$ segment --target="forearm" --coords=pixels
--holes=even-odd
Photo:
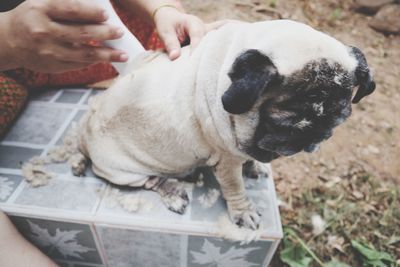
[[[9,27],[10,27],[8,22],[9,20],[10,12],[3,12],[5,13],[0,13],[0,71],[3,71],[18,68],[19,66],[17,62],[17,60],[14,55],[13,57],[12,49],[9,44],[8,39],[7,32],[9,31]]]
[[[13,225],[5,214],[0,210],[0,266],[4,266],[23,267],[27,266],[36,267],[56,267],[58,266],[42,253],[35,247],[24,239]]]
[[[155,10],[159,7],[163,5],[171,5],[175,6],[178,10],[183,11],[182,5],[181,5],[180,1],[176,0],[122,0],[121,2],[125,7],[139,15],[144,19],[150,23],[154,23],[153,20],[153,14]]]

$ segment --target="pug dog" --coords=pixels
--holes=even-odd
[[[219,183],[232,221],[243,227],[256,229],[260,222],[260,215],[246,195],[242,171],[253,173],[265,172],[264,164],[282,156],[290,156],[302,151],[312,152],[325,140],[332,136],[333,129],[351,115],[351,102],[356,103],[374,91],[375,84],[365,58],[359,49],[345,45],[333,38],[306,25],[288,20],[279,20],[253,23],[231,22],[207,34],[196,49],[183,48],[182,54],[176,61],[170,61],[165,53],[149,52],[137,60],[130,73],[120,78],[105,92],[91,99],[90,109],[79,122],[79,153],[74,157],[73,172],[78,175],[83,172],[88,159],[92,161],[93,172],[115,184],[141,187],[158,192],[168,208],[182,214],[188,202],[187,193],[170,179],[184,177],[200,166],[211,166]],[[352,98],[354,87],[359,88]]]

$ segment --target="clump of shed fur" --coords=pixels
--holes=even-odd
[[[78,145],[78,136],[77,127],[76,123],[73,123],[71,128],[66,135],[63,141],[63,145],[56,147],[50,149],[45,156],[36,156],[32,158],[27,162],[23,164],[22,169],[23,176],[25,177],[26,181],[30,183],[34,187],[42,186],[47,184],[52,177],[54,177],[54,173],[53,173],[45,169],[45,164],[68,162],[72,166],[76,165],[77,156],[82,156],[79,152]]]

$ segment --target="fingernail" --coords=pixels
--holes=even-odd
[[[122,62],[126,62],[128,59],[128,55],[125,53],[123,53],[119,55],[119,60]]]
[[[105,20],[103,21],[108,20],[108,16],[107,11],[103,10],[105,11],[102,11],[102,19]]]
[[[174,49],[176,50],[171,50],[171,52],[169,54],[169,58],[172,60],[177,59],[175,58],[179,57],[179,50]]]
[[[121,37],[124,33],[124,31],[120,28],[116,28],[115,31],[115,36],[117,37]]]

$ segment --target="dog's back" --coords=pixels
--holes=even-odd
[[[155,52],[155,56],[150,53],[150,61],[145,60],[143,64],[131,73],[119,79],[104,93],[94,97],[90,102],[90,109],[80,123],[80,143],[81,151],[92,160],[95,173],[117,184],[127,184],[139,186],[145,181],[144,177],[152,175],[179,176],[186,174],[195,166],[203,165],[210,152],[201,135],[200,125],[194,114],[194,94],[193,77],[184,77],[184,75],[196,75],[189,69],[195,66],[188,64],[187,56],[183,55],[179,60],[172,62],[163,54]],[[140,179],[136,184],[134,177],[136,173]]]

